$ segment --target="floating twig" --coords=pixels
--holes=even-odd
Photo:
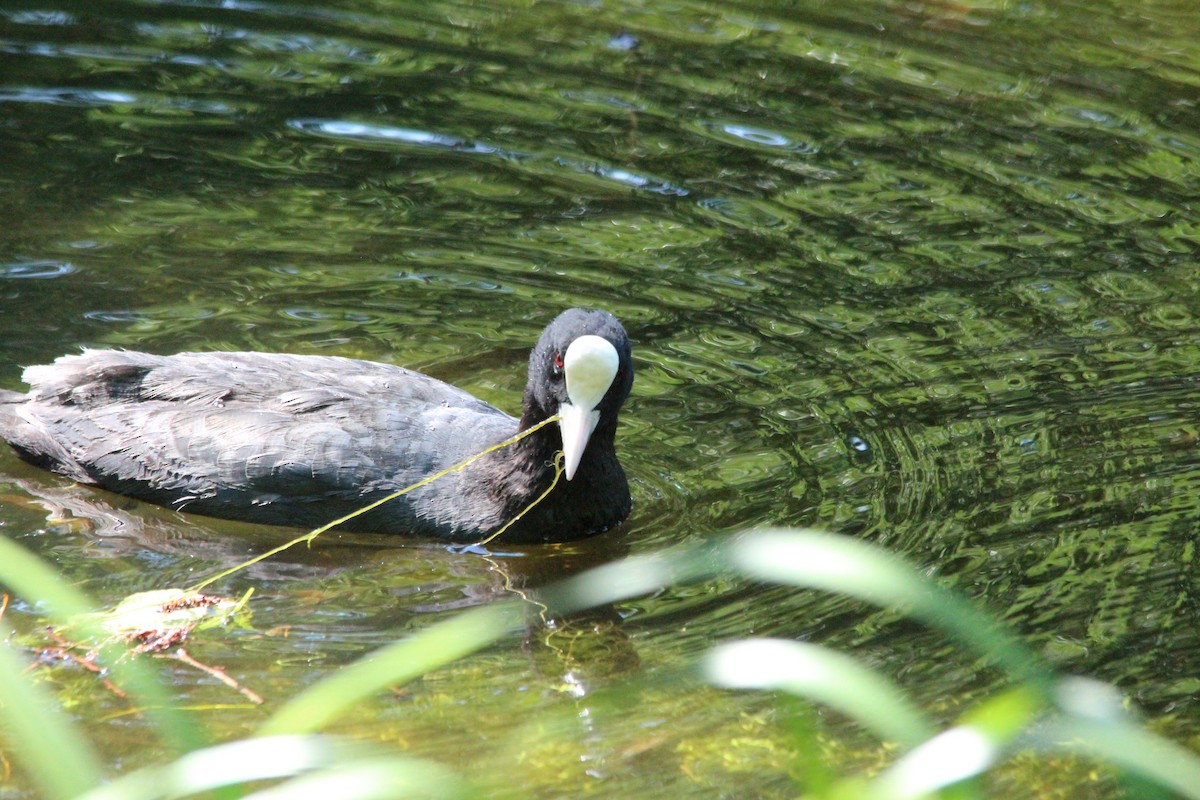
[[[260,705],[265,701],[262,697],[252,690],[240,683],[221,668],[205,664],[197,660],[188,653],[185,648],[179,647],[172,653],[155,656],[161,658],[172,658],[207,674],[239,692],[255,705]]]

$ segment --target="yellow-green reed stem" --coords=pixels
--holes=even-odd
[[[315,538],[331,529],[399,497],[426,485],[448,474],[459,471],[488,454],[517,442],[548,424],[560,420],[556,414],[507,439],[494,445],[464,460],[317,528],[303,535],[210,577],[191,587],[187,591],[198,591],[247,567],[251,566],[301,543],[311,543]],[[519,514],[479,544],[486,544],[494,539],[545,498],[555,486],[562,472],[561,458],[556,458],[556,475],[549,488]]]
[[[539,504],[555,487],[564,471],[563,465],[565,457],[562,451],[555,453],[554,467],[555,474],[549,486],[535,499],[514,517],[493,533],[473,546],[482,547],[497,538],[523,517],[527,513]]]

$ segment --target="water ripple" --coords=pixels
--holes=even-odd
[[[0,92],[0,102],[37,103],[55,105],[95,107],[124,104],[133,104],[137,102],[136,95],[122,92],[65,88],[18,87]]]
[[[151,323],[189,321],[197,321],[213,318],[220,312],[216,309],[199,307],[180,308],[176,307],[141,309],[104,309],[90,310],[83,313],[83,318],[94,321],[120,323]]]
[[[0,264],[0,278],[19,279],[45,279],[56,278],[76,272],[76,267],[68,262],[61,262],[49,260],[35,260],[23,262],[13,262]]]
[[[633,171],[623,167],[556,156],[550,157],[513,150],[448,134],[412,128],[381,125],[351,121],[313,118],[288,120],[288,127],[306,134],[365,143],[393,144],[496,157],[506,161],[531,167],[547,164],[579,174],[598,177],[631,188],[655,194],[671,196],[685,196],[691,193],[688,189],[665,180]]]
[[[152,320],[154,316],[151,312],[118,309],[116,310],[94,310],[83,312],[83,318],[94,321],[122,323],[137,322],[144,322]]]
[[[642,189],[656,194],[676,196],[685,196],[689,194],[688,190],[665,181],[620,168],[556,158],[554,162],[559,165],[575,171],[595,175],[637,189]]]
[[[726,120],[699,120],[695,126],[700,133],[725,142],[743,146],[749,146],[771,150],[785,150],[806,154],[814,154],[818,152],[818,147],[811,143],[796,139],[784,133],[764,127],[751,125],[741,122]]]
[[[325,322],[329,321],[340,322],[369,322],[376,319],[370,315],[361,313],[306,307],[291,307],[283,310],[283,315],[301,320],[313,322]]]
[[[413,146],[455,150],[461,152],[515,156],[495,147],[473,142],[455,136],[416,129],[337,120],[317,119],[295,119],[287,122],[290,128],[307,134],[366,142],[399,143]]]
[[[67,12],[57,11],[24,10],[26,11],[0,11],[0,16],[15,24],[41,26],[63,26],[75,24],[78,19]]]
[[[86,59],[104,62],[114,62],[132,64],[176,64],[193,67],[197,66],[223,68],[227,66],[217,60],[185,53],[167,54],[155,49],[140,51],[124,48],[75,44],[64,44],[40,42],[27,44],[0,40],[0,53],[19,56],[73,60]]]
[[[223,102],[174,97],[156,96],[109,90],[97,90],[66,87],[17,87],[0,90],[0,103],[28,103],[78,107],[134,106],[151,109],[180,110],[221,115],[233,113],[235,108]]]

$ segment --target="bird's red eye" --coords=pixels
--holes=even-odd
[[[562,355],[560,352],[556,352],[554,356],[554,364],[557,369],[562,369],[564,364]]]

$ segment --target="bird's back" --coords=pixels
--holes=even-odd
[[[82,481],[180,509],[261,522],[306,526],[319,524],[453,464],[517,432],[515,419],[461,390],[420,373],[388,365],[335,357],[248,353],[185,353],[167,357],[127,351],[93,350],[25,370],[30,393],[0,396],[0,432],[27,460]],[[454,482],[420,492],[371,520],[371,527],[446,535],[458,523],[454,520],[430,521],[448,505]],[[463,513],[484,513],[462,499]]]

